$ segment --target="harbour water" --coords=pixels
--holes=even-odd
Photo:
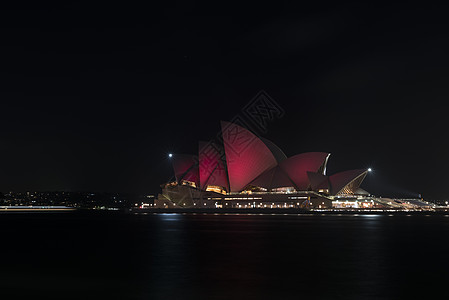
[[[449,216],[441,214],[381,215],[324,215],[182,214],[127,214],[116,212],[98,212],[92,213],[73,212],[69,213],[21,213],[0,215],[0,235],[2,240],[0,278],[0,290],[5,299],[29,299],[38,297],[44,299],[280,299],[407,299],[444,297],[449,276]]]

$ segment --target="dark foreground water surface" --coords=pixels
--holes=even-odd
[[[0,254],[0,299],[277,299],[415,299],[420,296],[428,299],[446,296],[449,283],[449,217],[442,215],[393,215],[207,215],[179,214],[139,215],[115,213],[21,213],[17,214],[0,214],[1,249]]]

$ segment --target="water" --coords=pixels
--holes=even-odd
[[[62,299],[399,299],[432,298],[445,295],[449,276],[449,217],[442,215],[393,215],[212,215],[183,215],[179,214],[141,215],[114,213],[21,213],[0,215],[0,230],[1,242],[0,293],[3,299],[23,298]]]

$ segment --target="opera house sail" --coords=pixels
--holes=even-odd
[[[231,122],[221,122],[221,140],[214,142],[199,142],[198,154],[175,154],[171,155],[175,181],[165,184],[155,203],[157,207],[174,208],[174,207],[197,208],[327,208],[332,207],[332,200],[368,193],[359,187],[369,170],[363,169],[345,171],[330,175],[326,175],[326,167],[330,154],[326,152],[308,152],[287,157],[282,150],[269,140],[257,136],[249,130]]]

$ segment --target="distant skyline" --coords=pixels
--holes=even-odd
[[[449,51],[447,7],[437,5],[362,3],[355,1],[344,3],[286,3],[218,4],[180,1],[174,3],[134,6],[123,4],[84,7],[75,3],[65,2],[50,8],[38,6],[2,8],[1,15],[2,43],[0,49],[3,59],[0,75],[2,86],[0,93],[3,105],[0,134],[0,192],[46,190],[158,193],[161,184],[169,180],[173,173],[167,153],[197,153],[199,140],[211,140],[219,130],[221,120],[228,121],[240,113],[259,91],[265,90],[286,113],[270,122],[262,136],[276,143],[288,156],[307,151],[331,152],[328,173],[350,168],[372,168],[362,187],[375,195],[403,197],[421,196],[431,199],[448,199],[449,195],[446,188],[449,144],[445,137],[447,114],[445,106],[448,95]]]

